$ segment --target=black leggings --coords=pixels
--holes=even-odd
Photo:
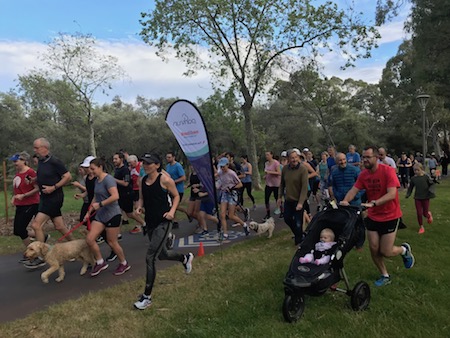
[[[275,201],[279,200],[278,199],[278,193],[279,187],[272,187],[266,186],[265,189],[265,203],[267,215],[270,215],[270,197],[272,193],[273,193]]]
[[[38,212],[38,204],[33,204],[31,205],[17,206],[14,221],[14,235],[19,236],[23,240],[27,238],[28,234],[27,227],[32,219]]]
[[[244,185],[243,186],[246,191],[248,196],[251,200],[253,204],[255,204],[255,200],[252,194],[252,182],[246,182],[242,184]]]
[[[150,241],[146,256],[147,269],[146,276],[146,282],[144,294],[147,295],[151,295],[152,290],[154,283],[156,275],[155,262],[157,257],[161,260],[169,260],[178,261],[184,263],[185,255],[167,249],[166,244],[167,237],[170,232],[172,228],[172,223],[168,221],[164,222],[159,224],[157,227],[148,229],[148,236]]]

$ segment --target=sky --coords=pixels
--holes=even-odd
[[[113,90],[109,92],[109,97],[96,97],[98,102],[109,102],[113,96],[119,95],[124,102],[134,103],[137,94],[150,99],[177,97],[194,101],[198,98],[206,98],[212,94],[211,77],[206,71],[201,71],[191,78],[182,75],[186,68],[182,62],[172,57],[165,63],[156,55],[153,48],[145,44],[139,36],[141,28],[139,21],[141,12],[147,12],[153,8],[153,1],[149,0],[20,0],[0,0],[0,92],[7,92],[17,85],[18,76],[28,74],[32,69],[41,68],[39,54],[45,52],[47,44],[60,32],[71,34],[77,32],[93,35],[97,40],[101,53],[117,57],[119,65],[124,69],[127,75],[126,79],[113,84]],[[356,67],[344,71],[340,70],[339,55],[329,54],[322,57],[325,76],[359,79],[371,83],[376,83],[380,80],[383,69],[387,61],[397,53],[398,47],[406,35],[403,30],[404,17],[379,28],[383,38],[378,42],[379,48],[373,51],[371,59],[358,61]],[[355,0],[359,6],[373,17],[375,0]]]

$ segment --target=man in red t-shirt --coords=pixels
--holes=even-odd
[[[377,163],[378,155],[378,151],[376,147],[372,146],[364,149],[362,158],[365,169],[361,173],[356,182],[343,199],[340,204],[347,207],[360,190],[365,190],[369,201],[371,201],[364,206],[368,207],[368,216],[365,221],[372,259],[377,267],[381,274],[380,278],[374,282],[376,286],[383,286],[391,283],[391,278],[387,271],[384,261],[384,257],[390,257],[402,255],[405,268],[410,269],[414,264],[414,257],[411,252],[411,248],[408,243],[404,243],[400,246],[395,246],[394,244],[398,227],[402,214],[399,203],[398,190],[400,186],[395,169],[383,164]]]

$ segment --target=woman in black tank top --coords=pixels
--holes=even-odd
[[[175,212],[180,200],[174,181],[167,175],[160,173],[161,161],[157,155],[150,154],[146,154],[141,158],[146,175],[142,180],[140,195],[136,211],[139,215],[145,210],[145,218],[149,240],[149,246],[146,256],[147,269],[146,274],[146,283],[144,292],[140,298],[134,305],[137,309],[143,310],[147,308],[151,305],[151,295],[156,274],[155,265],[156,258],[163,260],[172,260],[181,262],[185,269],[186,273],[190,273],[192,268],[193,254],[184,255],[168,249],[166,244],[168,236],[172,228],[172,222]]]

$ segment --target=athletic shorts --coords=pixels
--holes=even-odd
[[[383,222],[379,222],[372,220],[368,217],[364,219],[364,221],[366,229],[369,231],[376,231],[380,236],[383,235],[391,233],[396,232],[400,222],[400,218],[388,221]]]
[[[133,197],[131,194],[127,195],[123,197],[120,197],[118,202],[121,209],[126,213],[132,213],[133,211]]]
[[[213,213],[214,207],[215,207],[213,202],[209,201],[204,202],[202,201],[200,205],[200,211],[202,211],[206,213],[207,214],[212,215]]]
[[[119,227],[121,223],[121,214],[120,214],[113,216],[110,220],[104,223],[96,219],[95,220],[105,225],[106,228],[112,228]]]
[[[52,219],[57,217],[62,216],[61,210],[63,203],[64,199],[62,195],[61,197],[55,198],[42,198],[41,196],[38,212],[42,213],[48,216]]]
[[[230,205],[237,205],[238,198],[238,194],[236,190],[234,190],[230,193],[226,191],[222,191],[221,198],[221,203],[227,203]]]
[[[136,202],[139,200],[139,190],[133,190],[133,201]]]

